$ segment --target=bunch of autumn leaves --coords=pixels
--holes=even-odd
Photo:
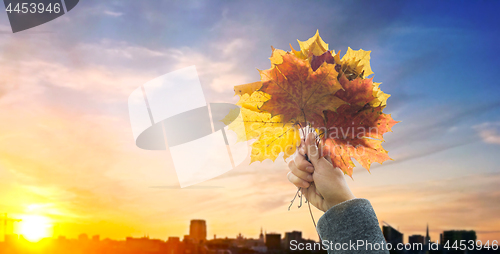
[[[351,158],[355,159],[368,170],[373,162],[382,162],[391,159],[382,147],[383,134],[389,131],[396,122],[387,114],[382,113],[389,95],[381,91],[379,87],[380,83],[373,83],[372,78],[365,78],[373,73],[370,67],[370,51],[348,49],[347,53],[340,59],[340,52],[329,51],[328,46],[317,33],[307,41],[299,41],[300,51],[293,50],[289,52],[272,48],[271,69],[260,71],[261,81],[235,87],[235,93],[241,97],[236,105],[241,107],[230,112],[223,121],[237,134],[238,141],[256,140],[252,144],[251,161],[275,160],[283,151],[285,159],[295,152],[306,129],[315,131],[322,148],[323,155],[327,155],[331,158],[333,165],[339,168],[346,174],[352,176],[354,165]]]

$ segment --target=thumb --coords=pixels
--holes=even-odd
[[[315,133],[309,133],[306,138],[306,142],[307,155],[311,163],[316,167],[318,164],[319,158],[320,158],[319,154],[319,150],[316,143]]]

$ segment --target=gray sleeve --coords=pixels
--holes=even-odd
[[[329,209],[318,221],[317,230],[320,235],[323,247],[328,245],[328,253],[390,253],[386,249],[386,243],[380,228],[377,217],[369,201],[365,199],[360,199],[356,198],[336,205]]]

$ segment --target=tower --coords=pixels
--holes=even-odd
[[[190,238],[194,239],[196,243],[199,243],[207,241],[206,240],[207,233],[206,228],[206,224],[205,220],[191,220],[190,226],[190,230],[189,234]]]
[[[264,242],[264,236],[262,226],[261,228],[260,235],[259,236],[259,240],[260,242]]]
[[[429,228],[428,224],[427,223],[426,233],[425,242],[423,243],[428,244],[430,243]]]

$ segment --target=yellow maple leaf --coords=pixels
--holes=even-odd
[[[387,99],[392,95],[384,93],[379,87],[379,85],[382,83],[374,83],[373,92],[373,96],[376,98],[370,102],[370,105],[373,107],[382,107],[386,106],[387,100]]]
[[[371,69],[369,61],[370,57],[369,55],[371,51],[362,51],[364,50],[355,51],[350,48],[349,47],[348,51],[340,61],[340,50],[334,57],[334,62],[341,64],[342,68],[341,69],[345,76],[352,80],[362,75],[361,79],[373,73]],[[376,98],[370,102],[370,106],[374,107],[385,106],[388,98],[392,95],[383,92],[379,87],[381,83],[377,83],[373,82],[373,96]]]
[[[270,159],[273,161],[283,152],[284,153],[283,158],[286,159],[295,153],[296,149],[300,142],[300,137],[299,130],[292,124],[286,124],[285,126],[273,127],[269,127],[265,128],[263,133],[259,137],[252,145],[251,162],[258,161],[262,161],[266,159]]]
[[[316,34],[312,37],[305,41],[303,41],[297,40],[299,44],[300,48],[300,51],[296,51],[290,44],[291,49],[294,55],[302,59],[307,60],[305,59],[310,60],[313,55],[315,56],[319,56],[328,51],[328,44],[323,41],[319,34],[319,30],[317,30]]]
[[[270,99],[270,95],[265,93],[261,91],[255,91],[250,94],[246,93],[246,94],[241,95],[239,101],[235,104],[237,105],[253,111],[260,112],[260,108],[263,104],[265,102],[269,100]]]
[[[350,80],[356,78],[360,76],[363,78],[373,74],[370,65],[370,55],[371,51],[365,51],[361,49],[356,51],[349,47],[346,53],[341,60],[342,70]]]
[[[269,100],[270,96],[262,91],[256,91],[251,94],[245,94],[241,95],[239,101],[235,104],[242,107],[231,110],[222,121],[233,131],[237,134],[238,141],[246,141],[257,138],[263,133],[265,128],[272,127],[283,127],[283,123],[281,117],[278,116],[272,117],[270,113],[263,112],[259,109],[265,101]]]
[[[258,161],[262,161],[266,159],[270,159],[274,161],[282,151],[284,160],[295,153],[296,147],[300,141],[300,137],[298,129],[292,124],[284,124],[280,116],[271,116],[271,113],[257,112],[243,107],[240,109],[232,109],[229,113],[222,121],[227,125],[230,130],[236,133],[237,137],[237,142],[248,141],[248,140],[257,139],[252,145],[251,162]]]
[[[228,127],[228,128],[236,133],[238,142],[251,140],[259,137],[264,131],[265,133],[265,128],[272,127],[282,127],[283,123],[280,117],[272,117],[271,114],[253,111],[249,109],[243,107],[241,108],[232,109],[226,117],[222,120]]]
[[[270,58],[271,63],[272,67],[279,64],[283,63],[283,54],[284,56],[287,52],[283,50],[279,49],[275,49],[275,48],[271,46],[272,50],[272,54]]]
[[[300,142],[300,136],[298,130],[293,123],[284,123],[281,116],[273,116],[267,112],[262,112],[260,108],[262,104],[270,99],[270,95],[260,91],[246,92],[255,88],[256,84],[246,84],[234,89],[240,96],[237,105],[242,107],[231,110],[222,121],[227,125],[230,130],[236,133],[238,142],[257,139],[252,145],[252,149],[251,158],[252,162],[257,161],[262,161],[268,158],[274,161],[278,157],[281,152],[284,152],[284,160],[294,153],[298,142]]]
[[[257,90],[262,86],[262,82],[258,81],[259,82],[255,82],[241,85],[235,86],[234,87],[235,95],[237,95],[241,96],[245,94],[250,94]]]

